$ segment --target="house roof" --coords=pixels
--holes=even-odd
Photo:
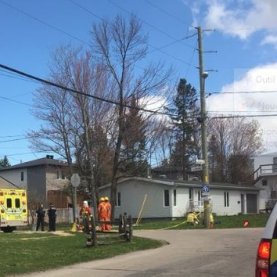
[[[16,188],[20,188],[14,184],[6,179],[0,176],[0,188],[14,188],[12,189]]]
[[[16,169],[20,169],[32,167],[41,166],[53,165],[54,166],[67,166],[67,164],[66,162],[50,158],[42,158],[38,159],[22,163],[9,167],[0,169],[0,172],[3,171],[11,170]]]
[[[122,183],[130,181],[139,181],[148,183],[164,185],[172,187],[182,187],[201,188],[203,185],[203,183],[199,181],[180,181],[178,180],[176,181],[164,179],[157,179],[138,177],[129,177],[131,178],[126,178],[119,181],[118,183]],[[246,186],[238,185],[227,183],[211,183],[208,185],[210,189],[223,189],[234,190],[255,191],[259,191],[260,189],[256,187],[252,186]],[[98,189],[103,189],[107,188],[111,186],[111,184],[107,184],[107,185],[101,187]]]

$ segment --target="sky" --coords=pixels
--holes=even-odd
[[[208,116],[225,115],[236,115],[247,116],[259,121],[263,132],[264,152],[277,152],[277,16],[277,2],[273,0],[159,0],[11,0],[0,0],[0,64],[14,68],[45,79],[49,76],[49,68],[53,51],[62,45],[71,44],[75,46],[89,47],[91,26],[103,19],[111,19],[117,15],[129,16],[133,13],[141,20],[143,32],[148,35],[149,51],[147,62],[163,62],[174,69],[174,74],[170,81],[177,83],[180,78],[184,78],[199,91],[198,57],[196,27],[201,26],[203,33],[203,51],[204,70],[209,73],[205,85]],[[41,85],[0,69],[0,117],[2,122],[0,132],[0,159],[6,155],[12,165],[43,157],[48,153],[33,152],[26,136],[28,131],[38,129],[41,123],[32,114],[33,95]]]

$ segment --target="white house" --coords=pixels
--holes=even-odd
[[[173,181],[153,179],[137,177],[133,177],[122,180],[118,183],[115,211],[115,217],[118,218],[120,214],[126,213],[134,218],[173,218],[184,217],[186,213],[194,209],[203,210],[203,205],[202,190],[203,186],[200,182],[186,181]],[[257,213],[259,209],[258,203],[259,193],[259,189],[253,186],[238,186],[230,184],[220,184],[209,184],[209,196],[212,206],[212,212],[218,215],[233,215],[241,213]],[[110,184],[100,188],[100,196],[109,196],[110,190]]]
[[[254,171],[253,175],[255,186],[261,190],[260,194],[259,203],[260,209],[265,209],[268,202],[272,207],[277,200],[277,152],[272,152],[274,153],[270,153],[259,155],[253,157]]]

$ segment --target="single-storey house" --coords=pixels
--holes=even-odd
[[[126,213],[134,218],[177,218],[184,217],[186,213],[192,210],[196,210],[203,211],[203,197],[208,197],[211,203],[212,211],[218,215],[231,215],[251,213],[257,213],[259,210],[259,189],[253,186],[241,186],[223,183],[217,184],[213,183],[208,186],[208,195],[203,196],[203,190],[204,186],[198,181],[179,181],[152,179],[152,178],[133,177],[124,179],[118,182],[116,198],[115,213],[115,218],[118,218],[120,214]],[[101,196],[110,196],[110,184],[100,187],[99,191]],[[205,194],[207,194],[207,187],[205,187]]]

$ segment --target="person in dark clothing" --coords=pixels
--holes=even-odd
[[[56,231],[56,209],[53,204],[50,204],[49,207],[48,211],[47,214],[48,212],[49,224],[49,231]]]
[[[40,226],[41,226],[41,231],[44,231],[44,224],[45,212],[43,208],[43,204],[41,204],[39,208],[36,210],[37,220],[36,230],[37,232]]]

